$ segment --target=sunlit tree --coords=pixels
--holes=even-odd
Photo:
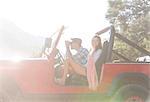
[[[121,34],[130,40],[147,50],[150,51],[150,29],[149,31],[150,25],[150,0],[110,0],[108,1],[109,5],[109,9],[107,11],[106,17],[115,27],[117,32]],[[128,46],[120,40],[116,39],[116,42],[114,48],[117,49],[118,52],[132,60],[134,60],[138,57],[140,56],[144,56],[144,55],[135,49],[129,46]],[[118,48],[119,46],[119,50]]]

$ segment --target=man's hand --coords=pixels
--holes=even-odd
[[[65,41],[65,45],[68,49],[71,43],[69,41]]]
[[[65,40],[66,51],[66,55],[67,57],[71,57],[72,55],[70,51],[69,45],[70,47],[71,43],[72,42],[66,41]]]

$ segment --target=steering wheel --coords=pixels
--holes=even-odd
[[[55,78],[58,79],[56,78],[61,78],[61,77],[62,73],[61,75],[62,71],[63,73],[62,66],[64,63],[64,59],[62,55],[58,49],[57,48],[57,52],[55,58],[54,71],[55,69]]]
[[[63,65],[62,64],[64,63],[64,59],[62,55],[59,50],[60,49],[57,49],[57,53],[55,57],[55,62],[56,60],[55,64]]]

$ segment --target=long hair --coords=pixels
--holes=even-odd
[[[95,51],[99,50],[97,49],[102,49],[101,38],[99,36],[95,36],[92,38],[97,38],[99,41],[98,46],[97,46]]]

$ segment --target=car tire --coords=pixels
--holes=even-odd
[[[129,85],[126,85],[120,88],[111,99],[111,101],[109,102],[148,102],[147,98],[148,100],[149,91],[145,88],[139,85],[131,84],[127,84]]]

